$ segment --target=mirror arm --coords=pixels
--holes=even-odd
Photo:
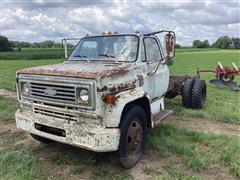
[[[165,57],[161,59],[160,59],[158,64],[155,70],[153,71],[155,72],[149,72],[148,75],[152,75],[151,76],[155,74],[157,71],[161,63],[165,58],[166,60],[166,57]],[[165,64],[167,63],[162,63]]]
[[[144,36],[156,35],[157,34],[165,32],[169,33],[173,33],[175,37],[175,33],[172,31],[164,30],[160,30],[162,31],[158,31],[150,33],[144,34]]]

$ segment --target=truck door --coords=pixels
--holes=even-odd
[[[156,38],[154,37],[145,37],[143,40],[144,44],[146,57],[147,63],[147,68],[148,76],[147,74],[148,88],[148,94],[151,100],[152,101],[156,100],[160,98],[164,95],[167,90],[169,81],[169,71],[167,66],[159,62],[162,58],[160,47]]]

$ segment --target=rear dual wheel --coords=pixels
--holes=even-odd
[[[192,79],[187,79],[182,88],[182,104],[184,107],[196,109],[203,109],[206,98],[206,94],[207,90],[206,86],[206,82],[197,78],[190,78]]]

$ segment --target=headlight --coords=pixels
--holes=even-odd
[[[24,82],[22,82],[21,85],[21,94],[27,96],[29,95],[29,87],[28,83]]]
[[[81,89],[83,90],[80,90],[79,95],[79,100],[85,103],[87,103],[89,99],[89,91],[85,89]]]

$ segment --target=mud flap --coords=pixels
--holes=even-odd
[[[234,91],[239,91],[240,89],[240,87],[236,84],[238,83],[231,81],[227,81],[229,82],[223,82],[224,85],[230,89]]]
[[[223,82],[223,81],[216,79],[211,79],[213,80],[208,81],[213,84],[219,88],[223,88],[226,87]]]

